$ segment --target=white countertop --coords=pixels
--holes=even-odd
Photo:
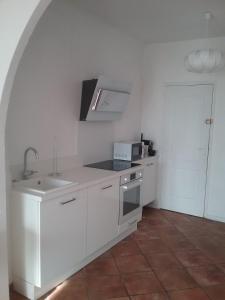
[[[121,172],[117,172],[113,171],[99,169],[86,167],[78,167],[80,168],[76,168],[69,170],[64,171],[60,177],[58,178],[65,180],[71,181],[74,182],[78,182],[77,188],[78,187],[95,184],[104,180],[106,180],[119,176]]]
[[[142,165],[135,167],[131,168],[121,171],[116,171],[106,170],[94,168],[86,167],[82,167],[76,168],[69,170],[63,172],[59,179],[61,179],[74,182],[78,182],[77,188],[81,188],[101,182],[121,176],[128,173],[134,172],[138,170],[143,168],[142,164],[143,164],[148,160],[155,160],[156,156],[152,157],[145,157],[142,159],[134,162]]]
[[[143,164],[147,161],[150,161],[157,160],[157,155],[155,156],[147,156],[143,158],[140,160],[135,161],[135,163],[138,163]]]
[[[136,167],[135,167],[121,171],[113,171],[87,167],[77,167],[73,169],[63,171],[61,175],[55,178],[72,182],[71,184],[60,187],[56,189],[45,192],[30,192],[28,193],[41,198],[37,201],[43,201],[57,197],[58,197],[66,193],[74,192],[88,187],[94,185],[98,184],[107,180],[115,179],[125,174],[136,171],[144,167],[141,165]],[[15,183],[13,187],[13,191],[19,191],[25,193],[25,189]],[[145,159],[137,162],[141,164]]]
[[[143,166],[141,165],[136,167],[131,168],[121,171],[115,171],[99,169],[96,168],[84,167],[75,168],[71,170],[64,171],[62,175],[58,178],[65,180],[79,183],[76,186],[77,189],[83,188],[87,186],[94,185],[104,181],[116,178],[128,173],[134,172],[138,170],[143,168]]]

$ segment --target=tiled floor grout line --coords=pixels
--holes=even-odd
[[[184,270],[185,272],[189,274],[189,276],[193,279],[196,284],[196,288],[200,288],[206,295],[209,299],[211,299],[206,292],[204,288],[205,287],[200,286],[196,281],[189,273],[186,267],[177,259],[178,260],[180,264],[180,268]],[[165,292],[169,299],[171,299],[170,295],[168,294],[174,291],[178,291],[176,290],[167,291],[164,287],[160,279],[154,269],[149,262],[148,263],[152,271],[156,277],[157,279],[160,283],[161,287],[162,287],[164,292]],[[159,240],[161,240],[169,250],[169,254],[170,253],[175,257],[177,258],[175,254],[171,248],[166,245],[162,240],[160,236]],[[193,246],[201,251],[203,251],[197,247],[196,246],[196,245],[191,242],[188,237],[187,237],[181,232],[182,235],[189,241],[190,241]],[[145,253],[143,253],[137,242],[137,245],[139,248],[144,257],[146,258],[146,257]],[[181,291],[190,290],[194,288],[187,288],[185,289],[179,290],[179,291]],[[180,232],[180,231],[174,224],[170,224],[174,227]],[[147,259],[145,260],[149,261]]]
[[[113,259],[117,269],[119,273],[120,279],[123,285],[123,287],[124,287],[128,297],[130,298],[128,299],[131,299],[129,295],[128,291],[124,283],[124,281],[122,275],[124,274],[121,273],[117,264],[117,262],[114,256],[113,257],[113,253],[112,255]]]
[[[162,283],[159,279],[156,273],[149,262],[145,255],[142,251],[138,244],[139,243],[136,243],[140,251],[145,258],[151,270],[157,279],[160,284],[161,287],[163,291],[164,292],[166,293],[167,296],[167,292]],[[168,296],[169,298],[169,295]]]
[[[163,291],[167,294],[167,293],[163,286],[161,282],[156,275],[150,264],[146,258],[144,254],[141,250],[137,242],[135,241],[137,240],[133,240],[133,241],[136,245],[140,251],[141,255],[144,257],[147,262],[149,267],[150,267],[150,271],[155,275],[160,284],[161,287]],[[129,295],[129,293],[127,289],[125,283],[124,285],[124,280],[122,280],[124,286],[130,299],[131,299],[132,296],[143,295],[145,294],[143,294]],[[148,273],[149,271],[144,271],[142,272],[137,272],[140,273]],[[118,267],[116,261],[115,256],[114,258],[115,262],[117,267]],[[120,274],[123,275],[123,273]],[[129,256],[128,254],[127,256]],[[135,271],[134,273],[136,273]],[[129,274],[131,274],[130,272]]]
[[[169,300],[170,298],[169,293],[164,286],[158,276],[154,269],[155,268],[152,268],[151,264],[148,262],[149,265],[153,273],[159,282],[161,287],[163,291],[166,295],[168,298]],[[138,244],[137,242],[137,245],[139,248],[144,257],[146,258],[145,252],[144,254]],[[161,237],[158,239],[161,240]],[[145,260],[149,261],[147,259]]]
[[[180,263],[183,268],[193,279],[196,283],[197,287],[201,289],[205,294],[208,298],[209,300],[212,299],[208,294],[205,288],[207,287],[201,286],[195,281],[195,280],[189,273],[187,269],[189,269],[183,265],[181,264],[183,263]],[[185,235],[181,230],[180,232],[180,229],[176,227],[177,226],[173,224],[172,226],[173,226],[189,241],[193,244],[196,249],[198,249],[198,250],[203,252],[202,249],[194,244],[193,243],[189,238],[189,237]],[[167,292],[169,300],[170,299],[171,299],[169,295],[169,292]],[[214,263],[213,265],[217,266],[216,267],[218,266]],[[171,254],[175,255],[175,257],[177,256],[173,253]],[[204,256],[205,254],[208,258],[208,254],[207,256],[204,252]],[[216,285],[219,286],[220,286],[220,284]],[[202,235],[204,236],[204,232]],[[156,274],[155,274],[156,276],[158,275]],[[159,279],[158,276],[157,278]],[[191,289],[193,288],[188,288]],[[183,289],[186,290],[188,289]],[[154,272],[154,269],[153,270]]]

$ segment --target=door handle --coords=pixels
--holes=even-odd
[[[102,188],[102,190],[104,190],[108,189],[112,187],[112,185],[109,185]]]
[[[67,201],[61,202],[60,203],[61,205],[65,205],[72,202],[76,201],[76,198],[74,198],[72,199]]]
[[[205,124],[208,125],[209,125],[213,124],[213,119],[212,118],[208,118],[205,120]]]

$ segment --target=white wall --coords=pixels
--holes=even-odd
[[[5,146],[5,130],[7,111],[12,85],[19,61],[26,46],[30,36],[34,28],[40,17],[52,0],[21,0],[18,4],[13,0],[4,0],[0,2],[0,23],[1,39],[2,43],[0,49],[0,179],[0,230],[0,299],[5,300],[9,299],[8,286],[8,272],[7,255],[6,232],[6,181]]]
[[[191,50],[207,46],[207,40],[196,40],[192,41],[188,41],[172,43],[148,45],[145,49],[143,64],[143,80],[142,129],[146,136],[153,139],[156,143],[156,147],[160,150],[161,138],[161,132],[163,121],[162,116],[164,105],[164,88],[166,83],[180,83],[211,82],[215,84],[214,110],[214,120],[212,142],[210,151],[209,170],[206,215],[211,218],[225,221],[225,186],[224,182],[225,174],[225,136],[224,132],[225,124],[225,72],[224,70],[219,73],[205,75],[190,73],[185,70],[184,65],[184,58]],[[209,44],[213,47],[217,47],[218,49],[225,50],[225,38],[216,38],[210,40]]]
[[[87,13],[79,11],[72,0],[55,0],[40,21],[31,39],[22,59],[17,73],[10,103],[7,124],[7,139],[8,159],[11,165],[21,164],[23,160],[23,154],[26,147],[31,145],[38,149],[40,156],[40,160],[49,160],[52,156],[52,150],[53,136],[57,138],[59,157],[69,157],[80,153],[85,162],[110,158],[112,153],[112,141],[125,138],[133,138],[140,134],[140,66],[143,47],[133,39],[123,35],[117,30],[103,23]],[[101,74],[126,81],[132,81],[134,85],[132,94],[128,108],[124,115],[122,120],[112,123],[82,123],[78,121],[80,109],[81,85],[82,80],[96,77]]]
[[[57,139],[59,156],[63,158],[58,161],[61,168],[71,168],[79,163],[79,154],[85,163],[97,160],[110,158],[112,154],[112,141],[125,138],[133,138],[140,134],[140,74],[141,60],[143,53],[143,46],[133,39],[123,35],[117,30],[105,24],[88,14],[77,10],[73,0],[54,0],[38,24],[25,51],[16,74],[8,111],[6,131],[7,159],[8,164],[16,167],[12,169],[15,175],[22,172],[23,154],[27,146],[33,146],[38,149],[40,158],[39,162],[30,166],[44,172],[50,172],[52,164],[51,160],[54,135]],[[121,121],[110,123],[82,123],[78,121],[80,109],[81,87],[82,80],[92,78],[100,74],[104,74],[113,78],[132,81],[134,85],[129,105]],[[11,176],[8,176],[8,192],[10,189]],[[34,157],[30,157],[30,163]]]

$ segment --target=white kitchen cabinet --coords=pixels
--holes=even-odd
[[[13,276],[20,279],[34,286],[41,287],[71,271],[75,265],[81,261],[85,257],[86,243],[86,223],[87,201],[85,191],[81,191],[63,195],[61,197],[46,201],[40,202],[37,196],[28,195],[19,193],[14,193],[13,210],[14,214],[13,219]]]
[[[136,225],[132,223],[121,231],[118,224],[119,218],[119,184],[120,178],[119,176],[85,187],[81,190],[73,189],[73,187],[44,194],[31,193],[27,193],[19,188],[12,191],[12,196],[11,209],[13,224],[12,222],[13,285],[15,290],[32,300],[37,299],[56,286],[101,254],[105,250],[111,247],[136,229]]]
[[[86,244],[86,202],[85,191],[68,194],[53,201],[49,201],[41,203],[41,209],[40,214],[41,218],[40,227],[40,240],[42,252],[41,253],[41,282],[48,282],[71,270],[77,264],[85,258]]]
[[[148,158],[144,158],[142,162],[144,166],[144,173],[143,192],[143,206],[147,205],[156,200],[157,177],[157,160],[155,157],[152,157]]]
[[[99,249],[113,239],[118,235],[119,203],[119,179],[115,179],[117,180],[106,181],[98,185],[88,188],[88,202],[87,225],[87,256],[93,253]]]

